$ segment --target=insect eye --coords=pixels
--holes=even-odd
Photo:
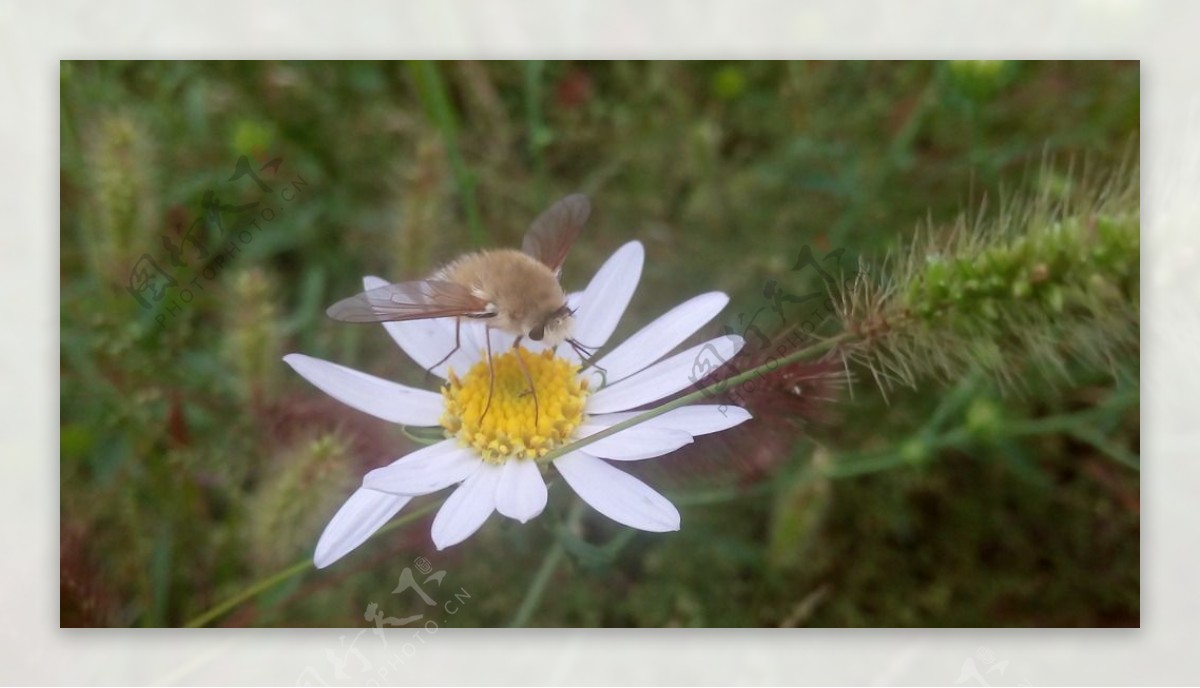
[[[544,336],[544,325],[541,325],[530,331],[529,336],[531,340],[537,341],[541,341]]]

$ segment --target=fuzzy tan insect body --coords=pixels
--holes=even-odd
[[[588,358],[587,348],[571,338],[571,311],[558,280],[566,257],[593,209],[586,196],[576,193],[554,204],[534,220],[522,242],[520,252],[509,249],[469,253],[447,264],[429,279],[394,283],[338,301],[325,312],[337,321],[352,323],[374,323],[433,318],[455,318],[455,346],[442,359],[428,368],[427,373],[444,363],[462,346],[460,331],[463,317],[486,319],[486,327],[517,335],[512,347],[519,347],[524,337],[556,346],[565,341],[583,358]],[[496,373],[492,367],[492,336],[487,336],[487,364],[491,375],[483,417],[491,406]],[[534,404],[534,419],[539,415],[538,399],[532,378],[522,363]]]
[[[506,249],[475,252],[458,258],[436,272],[428,279],[390,284],[337,302],[326,311],[331,318],[352,323],[382,322],[445,317],[489,319],[488,326],[537,341],[545,339],[552,345],[570,339],[571,318],[565,295],[558,281],[567,253],[579,234],[590,213],[590,204],[585,196],[576,193],[560,200],[536,218],[524,238],[521,251]]]
[[[570,338],[573,320],[566,303],[566,295],[554,271],[536,258],[517,250],[502,249],[482,251],[464,255],[439,270],[431,279],[467,286],[472,295],[486,303],[485,309],[493,314],[487,326],[554,346]]]
[[[440,361],[429,368],[427,373],[450,358],[461,346],[460,331],[462,318],[483,319],[488,329],[499,329],[515,335],[514,348],[525,338],[555,346],[565,341],[584,359],[590,358],[587,348],[571,337],[573,317],[559,279],[563,262],[590,214],[590,203],[584,195],[574,194],[560,200],[536,218],[525,236],[520,251],[508,249],[482,251],[463,255],[435,272],[429,279],[390,284],[337,302],[326,311],[330,318],[346,322],[365,323],[452,317],[456,320],[455,347]],[[532,380],[526,370],[534,400],[535,418],[538,412],[538,403]],[[491,357],[491,339],[485,338],[490,371]],[[492,391],[491,387],[483,415],[490,409]]]

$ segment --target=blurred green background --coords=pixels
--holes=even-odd
[[[816,271],[791,269],[806,246],[828,268],[849,272],[906,246],[926,223],[939,226],[1005,198],[1036,194],[1080,164],[1115,169],[1137,151],[1140,67],[1130,62],[1042,63],[519,62],[383,63],[63,62],[61,66],[61,619],[63,626],[175,626],[310,554],[325,523],[366,472],[412,449],[399,429],[341,406],[286,369],[280,356],[295,350],[419,386],[423,377],[380,329],[331,323],[323,308],[358,289],[362,274],[409,279],[473,246],[517,246],[530,220],[553,200],[577,189],[591,195],[596,210],[563,275],[568,289],[579,289],[613,249],[634,238],[647,246],[646,270],[614,342],[680,301],[705,290],[725,290],[733,301],[707,334],[744,323],[769,302],[767,284],[797,296],[823,287]],[[1116,387],[1111,374],[1083,370],[1067,386],[1030,380],[1017,394],[972,377],[881,392],[861,370],[851,390],[792,419],[776,413],[738,443],[697,444],[688,461],[665,462],[650,481],[682,506],[679,533],[627,535],[591,511],[579,528],[598,547],[571,547],[526,622],[544,626],[1126,626],[1139,624],[1139,483],[1137,474],[1065,432],[996,436],[1007,419],[1028,420],[1101,405]],[[422,556],[446,577],[425,589],[440,602],[461,589],[471,594],[442,626],[506,626],[521,606],[568,500],[560,484],[545,515],[524,526],[496,516],[466,543],[438,553],[428,539],[428,518],[378,537],[329,569],[292,576],[216,622],[236,626],[371,626],[374,611],[396,620],[427,611],[418,595],[392,592],[402,572]],[[1137,403],[1103,416],[1109,441],[1137,454]],[[921,441],[932,420],[964,441],[935,446]],[[836,471],[850,456],[880,459],[879,470]],[[767,307],[756,323],[769,335],[781,320]]]

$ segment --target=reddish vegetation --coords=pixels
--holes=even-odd
[[[838,359],[796,362],[776,368],[750,381],[744,382],[704,403],[740,406],[752,413],[752,419],[728,431],[697,437],[695,442],[674,453],[652,462],[642,462],[637,469],[660,471],[678,477],[695,476],[698,472],[723,476],[732,472],[740,484],[750,484],[768,476],[777,465],[791,455],[807,424],[827,420],[828,403],[837,399],[844,377],[843,366]],[[808,342],[794,337],[759,344],[752,336],[741,353],[703,381],[706,387],[792,353]],[[684,391],[681,395],[695,391],[694,387]]]
[[[592,79],[587,72],[576,69],[567,72],[555,85],[555,100],[559,106],[571,109],[577,108],[585,104],[590,100],[593,90]]]
[[[343,404],[319,392],[286,396],[261,410],[261,422],[269,441],[279,446],[288,446],[304,439],[336,431],[351,442],[349,454],[357,464],[353,472],[363,475],[368,471],[386,464],[416,449],[410,442],[398,437],[392,426]]]
[[[108,627],[121,624],[114,618],[119,601],[103,576],[104,567],[98,565],[98,555],[90,548],[86,526],[64,523],[61,528],[60,539],[60,626],[64,628],[93,627]]]

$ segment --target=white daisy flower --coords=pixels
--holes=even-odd
[[[719,337],[660,361],[669,352],[717,315],[729,301],[723,292],[702,294],[673,308],[586,368],[569,345],[551,349],[530,340],[513,350],[514,336],[465,318],[461,325],[462,347],[430,372],[446,380],[440,394],[399,384],[301,354],[290,354],[283,359],[305,379],[341,402],[381,419],[409,426],[443,427],[447,438],[371,472],[328,524],[316,547],[314,563],[325,568],[360,545],[415,497],[459,485],[440,508],[432,524],[432,540],[439,550],[457,544],[476,532],[495,510],[522,523],[540,514],[548,501],[544,475],[552,466],[586,503],[614,521],[641,530],[661,532],[679,530],[680,516],[673,504],[649,486],[609,463],[647,459],[667,454],[693,441],[694,436],[728,429],[751,418],[746,410],[733,406],[694,405],[678,408],[547,462],[540,459],[549,452],[637,415],[629,410],[660,400],[695,383],[741,350],[743,339],[733,336]],[[590,347],[602,347],[613,333],[640,279],[644,256],[643,246],[635,240],[622,247],[605,263],[583,292],[569,295],[569,304],[576,309],[574,338]],[[455,343],[453,318],[383,323],[390,335],[421,368],[429,368],[446,356]],[[495,380],[490,405],[484,415],[490,379],[485,340],[490,332]],[[517,356],[521,356],[535,387],[538,407],[535,421],[534,400]],[[370,276],[363,281],[366,290],[385,285],[386,281]]]

